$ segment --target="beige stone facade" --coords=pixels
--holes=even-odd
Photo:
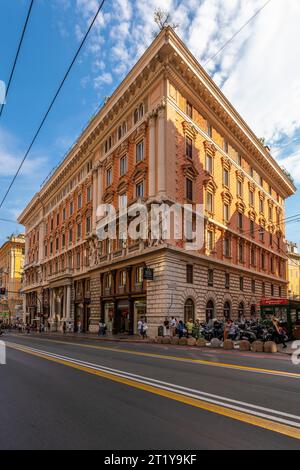
[[[192,315],[203,320],[208,316],[234,316],[255,314],[262,297],[287,297],[284,200],[295,192],[294,185],[201,67],[172,30],[166,27],[159,35],[82,134],[66,158],[22,213],[19,220],[26,228],[26,278],[24,290],[27,296],[27,315],[47,319],[54,329],[61,328],[64,322],[70,322],[73,328],[97,332],[99,320],[104,320],[111,332],[135,333],[138,319],[146,316],[152,335],[165,319],[174,316],[182,319]],[[171,238],[158,242],[149,239],[99,241],[95,233],[101,217],[97,209],[100,204],[109,203],[119,210],[124,203],[130,206],[137,202],[149,204],[157,202],[188,204],[194,212],[199,204],[204,208],[204,246],[190,252],[185,251],[183,241]],[[142,274],[145,267],[153,268],[154,280],[145,280]]]

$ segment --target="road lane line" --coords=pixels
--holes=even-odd
[[[107,351],[143,357],[188,363],[196,365],[200,365],[223,368],[244,372],[248,372],[283,377],[300,379],[300,374],[284,371],[273,370],[248,366],[236,365],[237,364],[224,363],[199,359],[186,358],[174,356],[159,354],[142,352],[125,349],[117,349],[112,347],[100,346],[85,344],[80,344],[67,341],[53,340],[41,338],[27,337],[23,336],[24,339],[30,339],[39,340],[51,343],[75,346],[83,348]],[[11,335],[11,336],[19,338],[19,335]]]
[[[7,343],[8,347],[31,355],[67,366],[120,383],[161,396],[208,411],[215,413],[253,425],[300,440],[300,423],[265,414],[255,411],[210,399],[202,395],[202,392],[195,391],[196,395],[186,392],[192,389],[180,390],[185,388],[171,384],[166,384],[171,386],[162,385],[166,383],[140,376],[112,369],[108,373],[103,367],[96,364],[86,363],[82,361],[64,356],[61,356],[14,343]],[[299,416],[290,415],[274,410],[272,411],[280,415],[293,416],[298,420],[300,420]],[[130,378],[134,375],[137,378]],[[160,382],[159,386],[156,382]]]

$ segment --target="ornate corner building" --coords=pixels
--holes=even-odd
[[[147,316],[150,334],[155,333],[166,317],[174,316],[181,319],[255,315],[262,297],[287,297],[285,234],[285,199],[296,192],[293,183],[272,157],[270,152],[254,134],[171,28],[165,28],[158,36],[94,118],[90,122],[69,153],[25,209],[18,220],[26,227],[25,289],[27,322],[37,318],[50,323],[52,329],[62,328],[63,322],[70,322],[77,330],[97,332],[99,320],[105,321],[110,332],[136,334],[138,318]],[[154,202],[190,204],[194,209],[198,203],[204,206],[204,247],[192,252],[184,250],[181,240],[98,240],[96,233],[99,216],[97,209],[100,204],[113,204],[117,211],[125,205],[129,206],[138,201],[147,204]],[[143,275],[145,267],[153,269],[154,280],[146,280]]]
[[[0,322],[8,323],[12,323],[19,319],[21,320],[23,316],[23,301],[21,293],[23,269],[25,253],[25,236],[21,234],[19,235],[11,235],[7,240],[0,248],[0,288],[5,290],[5,294],[0,296]]]

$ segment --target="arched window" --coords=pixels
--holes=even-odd
[[[206,309],[206,320],[207,322],[212,319],[214,318],[215,311],[214,304],[212,300],[210,300],[207,302]]]
[[[184,321],[187,322],[191,319],[193,323],[195,319],[195,308],[194,303],[192,299],[187,299],[185,303],[184,310]]]
[[[140,104],[139,109],[139,119],[141,119],[144,115],[144,105],[142,104]]]
[[[118,128],[118,139],[119,141],[122,137],[122,128],[120,125]]]
[[[245,307],[243,302],[240,302],[240,303],[238,307],[238,318],[239,320],[244,317],[245,311]]]
[[[227,319],[225,320],[230,319],[231,315],[231,307],[230,302],[226,301],[224,305],[224,318]]]

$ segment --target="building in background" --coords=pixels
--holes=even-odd
[[[147,317],[150,334],[156,334],[158,326],[171,315],[183,320],[232,317],[256,315],[262,298],[287,298],[285,230],[285,200],[297,190],[291,179],[272,157],[268,148],[258,139],[171,28],[167,27],[161,32],[99,112],[90,122],[69,153],[20,215],[19,220],[26,228],[25,294],[27,320],[49,321],[52,329],[62,328],[64,322],[71,322],[75,329],[97,332],[99,320],[106,321],[109,333],[136,333],[138,318]],[[102,203],[113,204],[117,211],[125,205],[131,206],[136,202],[144,203],[188,204],[194,212],[198,203],[204,207],[204,245],[195,251],[186,251],[181,240],[170,239],[165,241],[123,239],[99,241],[96,235],[97,224],[102,223],[96,208]],[[153,274],[153,280],[146,277],[145,272]]]
[[[289,283],[288,290],[288,295],[290,299],[295,300],[300,300],[300,253],[298,252],[297,243],[287,242],[287,250],[289,259],[288,262],[288,279]]]
[[[22,235],[11,235],[4,244],[0,247],[0,288],[5,288],[5,296],[1,296],[0,301],[0,321],[3,320],[10,323],[13,323],[19,319],[22,320],[23,316],[23,301],[21,293],[21,288],[25,251],[25,237]]]

